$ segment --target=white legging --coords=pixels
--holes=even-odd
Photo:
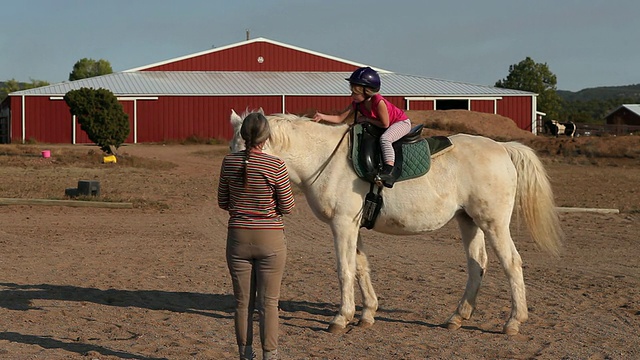
[[[395,153],[392,144],[410,132],[411,128],[411,123],[410,119],[405,119],[407,120],[400,121],[393,124],[387,128],[380,138],[381,149],[384,163],[391,163],[395,164]]]

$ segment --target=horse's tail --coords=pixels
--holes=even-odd
[[[558,257],[564,237],[564,233],[561,228],[550,182],[546,170],[535,152],[529,147],[517,142],[508,142],[503,144],[516,168],[517,174],[516,204],[522,212],[529,231],[535,243],[542,249]]]

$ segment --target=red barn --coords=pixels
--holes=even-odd
[[[266,113],[312,113],[317,109],[325,111],[344,109],[350,101],[348,85],[344,79],[355,69],[365,65],[266,39],[258,38],[117,73],[10,93],[0,109],[0,143],[21,143],[31,140],[48,143],[91,143],[71,114],[62,97],[69,91],[84,87],[108,89],[116,95],[129,117],[131,131],[126,143],[155,142],[184,139],[190,137],[228,139],[233,135],[228,120],[232,109],[240,111],[262,107]],[[398,107],[409,110],[436,110],[459,109],[499,114],[511,118],[520,128],[535,132],[536,110],[536,94],[528,92],[470,84],[396,73],[373,67],[380,72],[382,83],[381,93]]]

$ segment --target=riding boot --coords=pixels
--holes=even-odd
[[[396,178],[393,174],[394,166],[388,164],[384,164],[382,171],[379,173],[377,177],[382,181],[385,187],[392,188],[396,180]]]

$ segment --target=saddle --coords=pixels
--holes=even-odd
[[[383,162],[380,141],[380,136],[384,133],[385,129],[366,123],[359,123],[352,126],[350,130],[350,156],[354,170],[358,176],[371,184],[370,190],[365,199],[361,227],[372,229],[383,202],[381,194],[382,186],[376,181],[376,177],[381,170]],[[396,182],[415,178],[425,174],[430,170],[431,159],[435,154],[451,147],[452,143],[447,137],[441,136],[426,138],[420,136],[424,125],[420,124],[412,128],[408,134],[393,143],[395,154],[395,166],[392,174]],[[374,193],[374,185],[378,185],[378,192]]]
[[[418,177],[427,173],[430,168],[432,154],[440,151],[452,145],[448,138],[441,136],[433,138],[424,138],[420,135],[424,125],[421,124],[413,127],[409,133],[400,139],[393,143],[396,158],[393,174],[397,182]],[[359,177],[369,182],[375,182],[375,178],[383,166],[382,153],[379,140],[385,129],[366,123],[354,124],[350,131],[350,156],[354,170]]]

